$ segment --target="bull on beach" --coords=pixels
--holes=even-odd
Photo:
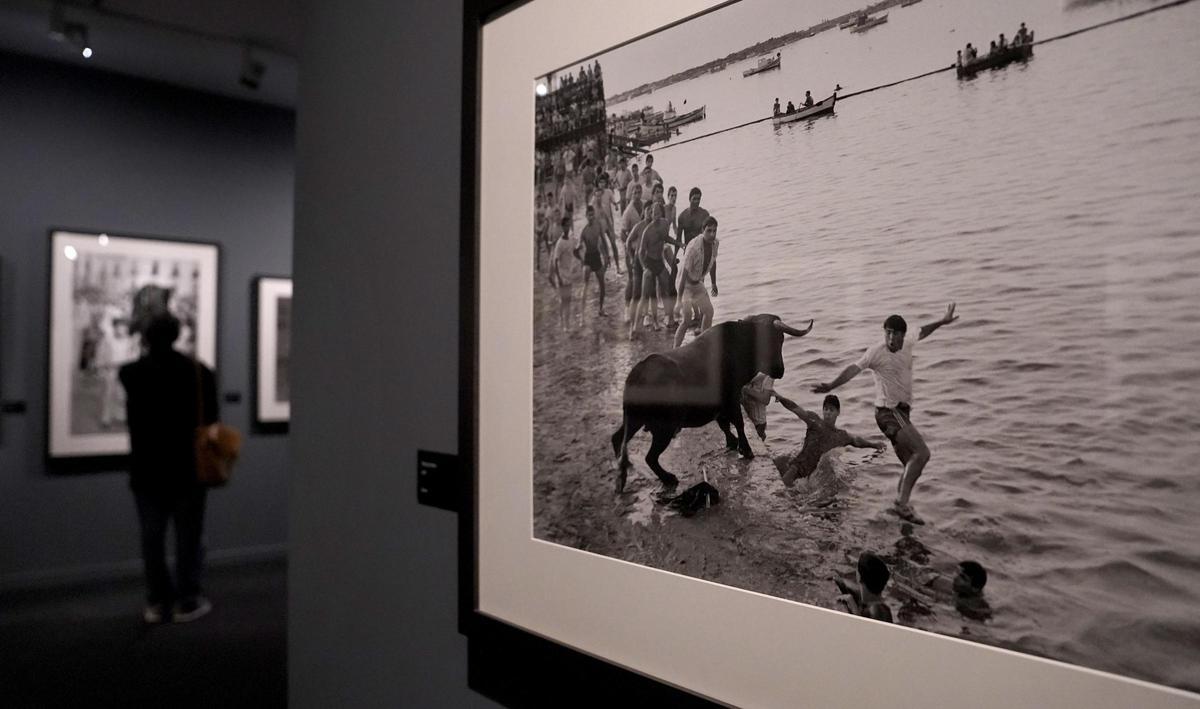
[[[778,380],[784,373],[782,346],[785,334],[800,338],[812,330],[812,320],[804,330],[788,326],[777,315],[759,314],[736,321],[723,322],[712,327],[686,345],[670,351],[648,355],[632,368],[625,382],[622,424],[612,436],[613,450],[619,457],[616,493],[622,493],[630,466],[628,454],[629,441],[644,428],[652,434],[652,443],[644,460],[666,488],[677,485],[678,478],[660,466],[659,457],[682,428],[701,427],[715,420],[725,435],[727,447],[747,458],[754,457],[744,431],[740,405],[742,389],[759,371]],[[738,433],[735,438],[730,429],[731,423]]]

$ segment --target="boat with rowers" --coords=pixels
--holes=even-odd
[[[1026,61],[1032,57],[1033,49],[1033,33],[1029,32],[1028,37],[1025,41],[1008,45],[1004,48],[979,57],[973,60],[956,65],[956,74],[959,79],[973,78],[978,71],[1000,68],[1017,61]]]
[[[834,94],[810,107],[802,107],[790,113],[785,112],[773,116],[772,121],[773,126],[779,126],[784,124],[807,119],[815,118],[823,115],[832,114],[837,98],[836,91]]]
[[[862,33],[872,28],[887,22],[888,16],[889,15],[885,14],[877,17],[873,17],[865,20],[862,20],[850,29],[852,33]]]
[[[743,78],[747,77],[770,70],[780,68],[781,64],[781,54],[777,52],[773,57],[762,57],[758,60],[758,64],[754,67],[743,71]]]

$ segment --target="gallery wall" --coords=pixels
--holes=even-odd
[[[458,258],[461,4],[434,0],[388,3],[348,0],[304,3],[304,44],[298,107],[295,278],[306,285],[296,295],[293,343],[293,456],[289,572],[289,700],[292,707],[494,706],[467,689],[467,642],[457,631],[457,520],[452,513],[416,504],[416,450],[457,450]]]
[[[247,434],[233,485],[210,494],[206,534],[211,560],[283,554],[287,539],[288,437],[251,435],[251,284],[256,274],[287,275],[291,273],[295,139],[294,113],[0,52],[0,279],[0,399],[26,402],[26,413],[0,414],[0,586],[19,586],[140,571],[136,518],[125,472],[114,470],[56,475],[45,462],[48,265],[47,230],[53,226],[209,241],[221,244],[217,367],[221,393],[241,393],[241,403],[222,403],[222,418]]]

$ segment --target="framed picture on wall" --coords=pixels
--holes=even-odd
[[[262,276],[254,280],[255,296],[255,424],[260,431],[285,432],[290,418],[290,351],[292,316],[292,282],[290,278]]]
[[[119,367],[141,356],[142,346],[138,323],[143,313],[165,307],[181,321],[181,333],[175,347],[214,368],[216,364],[219,248],[217,244],[89,231],[57,229],[50,232],[48,407],[48,455],[51,460],[74,461],[128,455],[129,447],[123,390],[118,378]]]
[[[683,698],[746,706],[1198,706],[1200,647],[1196,642],[1200,489],[1192,472],[1200,455],[1200,321],[1192,312],[1200,285],[1200,143],[1189,97],[1200,97],[1194,63],[1200,4],[1184,2],[895,1],[537,1],[476,4],[467,17],[464,150],[462,458],[472,477],[462,525],[465,631],[472,637],[517,637],[622,669],[631,683],[650,676]]]

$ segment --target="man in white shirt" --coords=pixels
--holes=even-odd
[[[715,310],[703,283],[703,278],[712,269],[717,257],[719,241],[716,237],[718,224],[714,217],[710,216],[705,220],[700,238],[695,238],[687,245],[679,268],[677,288],[684,317],[680,319],[674,340],[674,347],[681,347],[690,319],[690,314],[693,308],[701,315],[701,333],[711,326]]]
[[[922,326],[916,341],[906,339],[907,324],[900,315],[891,315],[884,322],[884,341],[868,349],[857,362],[846,367],[832,382],[818,384],[811,389],[815,393],[827,393],[849,381],[863,370],[869,369],[874,373],[876,418],[877,425],[892,443],[894,449],[904,468],[893,509],[901,518],[916,524],[924,523],[909,504],[909,498],[916,481],[930,458],[930,452],[920,433],[910,421],[912,397],[912,361],[915,342],[926,338],[940,327],[956,320],[955,303],[950,303],[942,319]]]

